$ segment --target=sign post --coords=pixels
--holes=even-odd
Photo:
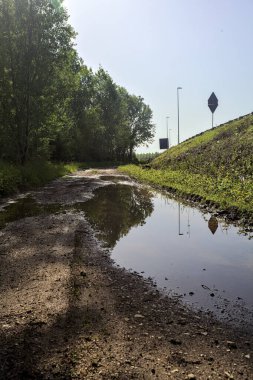
[[[212,129],[213,127],[213,114],[216,109],[218,105],[218,100],[215,94],[214,93],[213,91],[212,93],[208,100],[208,106],[212,113]]]
[[[159,143],[160,149],[168,149],[170,144],[169,138],[168,135],[168,122],[169,116],[166,116],[166,126],[167,138],[163,138],[159,139]]]

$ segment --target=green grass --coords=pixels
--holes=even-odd
[[[44,161],[38,161],[34,162],[30,162],[23,166],[15,165],[3,162],[0,162],[0,196],[5,196],[16,192],[19,190],[28,189],[28,188],[40,186],[58,177],[60,177],[73,172],[78,169],[78,164],[73,163],[71,164],[63,164],[61,163],[57,164]]]
[[[216,128],[209,130],[186,141],[177,146],[172,147],[154,160],[151,164],[152,167],[158,169],[169,169],[174,170],[187,171],[191,173],[207,175],[212,177],[227,176],[237,180],[253,178],[253,115],[248,115],[244,117],[225,124]]]
[[[0,197],[12,194],[18,191],[40,186],[45,184],[58,177],[74,172],[79,169],[85,170],[91,168],[108,168],[116,165],[116,162],[94,162],[72,163],[65,164],[63,163],[55,163],[44,161],[39,161],[29,162],[24,166],[12,164],[0,161]]]
[[[29,162],[24,166],[7,163],[3,161],[0,161],[0,197],[14,193],[18,191],[40,186],[45,184],[58,177],[74,172],[79,169],[85,170],[91,168],[105,168],[117,165],[115,162],[94,162],[72,163],[65,164],[63,163],[55,163],[44,161],[39,161]]]
[[[243,213],[247,213],[252,220],[253,210],[253,115],[249,114],[215,128],[202,133],[168,150],[153,160],[150,164],[151,169],[142,169],[136,166],[131,166],[121,167],[120,170],[129,174],[139,180],[155,185],[167,188],[187,197],[197,196],[204,201],[210,201],[222,208],[228,209],[234,207]]]
[[[171,190],[175,190],[180,195],[188,197],[193,196],[201,197],[205,201],[210,201],[220,208],[228,209],[232,207],[235,207],[243,213],[253,213],[253,179],[235,180],[234,178],[227,176],[221,176],[215,177],[207,175],[191,173],[187,171],[166,169],[144,169],[138,166],[132,165],[119,167],[120,171],[127,174],[136,179],[143,182]]]

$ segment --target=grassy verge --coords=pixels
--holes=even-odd
[[[252,153],[253,147],[253,115],[246,115],[246,116],[234,121],[229,122],[226,124],[204,132],[189,139],[169,149],[153,160],[150,164],[153,169],[167,169],[177,171],[184,171],[191,173],[199,174],[217,178],[229,177],[234,178],[232,182],[246,179],[251,181],[253,177],[253,157]]]
[[[239,211],[243,213],[253,213],[253,179],[241,180],[235,180],[228,176],[218,177],[217,178],[201,174],[193,174],[185,171],[166,169],[162,170],[154,169],[143,169],[140,167],[132,165],[118,167],[120,171],[128,174],[136,179],[149,184],[175,190],[181,195],[188,196],[196,196],[200,197],[205,201],[212,201],[219,207],[227,209],[234,207]]]
[[[24,166],[19,166],[2,162],[0,162],[0,196],[5,196],[14,193],[19,190],[43,185],[48,182],[58,177],[60,177],[73,172],[78,169],[78,164],[56,164],[48,162],[42,161],[37,162],[29,163]]]

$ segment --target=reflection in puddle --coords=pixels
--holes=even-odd
[[[129,177],[122,175],[112,176],[114,175],[101,175],[98,177],[102,180],[106,181],[110,181],[110,182],[112,181],[116,183],[120,182],[125,181],[129,182]]]
[[[27,217],[31,217],[46,214],[53,214],[59,212],[64,212],[69,210],[73,211],[84,211],[93,227],[99,234],[99,238],[106,243],[107,248],[113,248],[117,241],[128,233],[131,227],[145,224],[145,219],[153,212],[152,193],[146,188],[119,184],[117,185],[110,185],[96,189],[94,198],[90,199],[89,201],[66,205],[60,204],[44,204],[38,203],[30,196],[20,199],[15,202],[10,201],[8,205],[0,212],[0,228],[3,228],[7,223]]]
[[[126,185],[110,185],[99,189],[95,192],[95,196],[89,201],[83,204],[82,208],[87,216],[89,221],[92,225],[99,233],[101,238],[109,248],[113,248],[118,240],[127,234],[132,227],[145,224],[145,219],[150,216],[153,210],[152,197],[152,193],[145,188]]]
[[[213,233],[211,234],[215,234],[216,231],[218,227],[218,220],[213,216],[211,216],[208,222],[208,226],[210,230]]]
[[[253,317],[253,243],[248,237],[238,233],[238,228],[226,225],[209,214],[204,215],[195,208],[187,207],[168,197],[159,193],[154,193],[147,188],[119,183],[114,183],[96,190],[92,199],[70,205],[44,204],[37,203],[33,198],[27,197],[7,205],[0,213],[0,229],[9,222],[26,217],[49,213],[64,212],[71,210],[84,212],[89,221],[99,234],[99,238],[111,249],[111,254],[116,263],[127,269],[132,269],[154,279],[158,286],[173,296],[181,297],[183,301],[197,307],[201,307],[227,319],[237,317],[241,324]],[[117,181],[108,175],[104,180]]]
[[[146,277],[152,277],[159,287],[172,295],[179,296],[187,303],[211,311],[221,318],[237,320],[243,323],[247,321],[253,321],[253,247],[252,240],[238,233],[238,228],[226,225],[210,215],[204,215],[196,209],[184,206],[176,201],[158,193],[152,199],[154,210],[143,226],[135,226],[129,233],[120,240],[112,251],[112,257],[120,266],[140,272],[144,272]]]
[[[0,211],[0,228],[3,228],[8,223],[27,217],[37,216],[43,214],[50,214],[55,213],[60,211],[64,211],[65,207],[57,204],[51,204],[43,205],[36,202],[32,197],[28,196],[29,197],[22,198],[14,202],[10,200],[9,204]]]
[[[135,186],[120,185],[110,185],[96,190],[94,199],[87,202],[79,202],[68,205],[50,203],[44,204],[39,203],[29,195],[16,201],[9,201],[7,206],[4,207],[0,213],[0,228],[3,228],[7,223],[27,217],[37,216],[39,215],[60,212],[71,209],[72,210],[82,211],[86,212],[88,217],[93,225],[99,232],[103,234],[103,240],[107,242],[108,246],[112,248],[121,237],[127,234],[130,228],[139,224],[143,225],[147,216],[151,215],[153,210],[152,201],[153,194],[148,190],[144,188],[138,188]],[[218,227],[218,222],[216,218],[211,216],[208,222],[209,229],[214,234]],[[178,202],[178,235],[185,235],[181,231],[181,223],[182,205]],[[101,179],[109,180],[118,182],[123,180],[118,177],[102,176]],[[187,233],[190,238],[190,228],[189,211],[188,213],[188,229]]]

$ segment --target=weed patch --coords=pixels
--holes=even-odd
[[[58,177],[60,177],[73,172],[77,170],[78,166],[77,164],[58,164],[42,161],[38,161],[36,162],[30,162],[23,166],[19,166],[3,162],[0,162],[0,196],[5,196],[13,193],[19,190],[27,189],[27,188],[40,186]]]

